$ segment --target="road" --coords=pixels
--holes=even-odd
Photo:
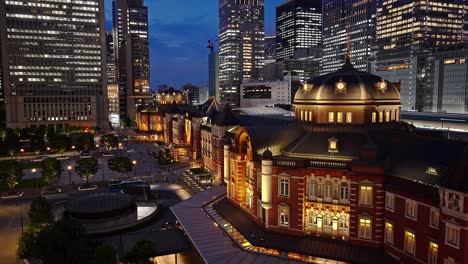
[[[27,216],[27,211],[29,207],[29,203],[25,203],[19,204],[12,203],[10,204],[2,204],[0,210],[0,236],[2,245],[2,249],[0,251],[0,263],[5,264],[18,264],[23,262],[17,257],[17,247],[18,241],[20,237],[21,231],[21,209],[23,214],[24,226],[26,226]]]

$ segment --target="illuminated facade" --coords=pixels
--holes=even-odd
[[[188,104],[187,95],[182,91],[176,89],[172,87],[169,87],[169,88],[156,93],[156,105],[166,105],[175,103],[176,104]]]
[[[411,110],[426,111],[432,108],[432,100],[428,100],[432,93],[432,89],[424,73],[432,64],[429,54],[461,49],[466,45],[466,33],[465,29],[466,3],[462,0],[437,0],[424,2],[414,0],[410,1],[378,1],[376,35],[376,59],[372,67],[372,72],[392,81],[401,80],[403,110]]]
[[[356,69],[363,71],[370,71],[371,48],[373,47],[375,39],[375,27],[376,1],[370,0],[323,0],[323,43],[322,74],[333,72],[341,67],[345,61],[344,55],[347,48],[348,38],[351,50],[351,61]]]
[[[295,57],[295,51],[299,49],[306,49],[319,46],[321,44],[322,26],[322,1],[294,0],[287,0],[286,2],[276,7],[276,59],[278,60],[291,59]]]
[[[311,249],[299,245],[308,237],[316,243],[344,243],[374,251],[403,263],[467,263],[468,255],[465,250],[468,245],[468,209],[465,205],[468,201],[468,183],[465,176],[468,171],[468,156],[466,152],[467,143],[419,135],[408,125],[399,121],[401,107],[399,87],[377,76],[356,70],[350,63],[346,63],[342,68],[335,72],[314,79],[297,92],[295,98],[296,122],[257,120],[256,125],[242,125],[227,132],[224,146],[211,152],[224,150],[222,175],[227,187],[227,199],[238,208],[249,214],[251,219],[267,231],[291,236],[297,235],[301,241],[293,252],[307,255]],[[351,261],[347,257],[322,252],[320,256],[346,262]],[[267,241],[260,243],[264,248],[276,243]],[[251,244],[256,245],[256,240],[247,238]],[[361,263],[372,263],[362,257]]]
[[[17,128],[45,125],[65,127],[69,126],[82,127],[99,127],[105,130],[108,126],[106,76],[106,54],[104,24],[104,5],[102,0],[77,1],[39,0],[37,1],[1,1],[0,6],[1,72],[6,105],[6,122],[9,127]]]
[[[266,36],[265,39],[265,57],[264,64],[267,65],[267,64],[276,62],[276,36],[274,35],[272,36]]]
[[[122,120],[128,117],[135,118],[136,111],[137,107],[151,104],[152,98],[150,88],[149,42],[148,37],[148,9],[144,4],[144,0],[113,0],[113,25],[114,45],[117,73],[117,80],[119,84],[120,110],[120,115]]]
[[[240,102],[240,85],[244,79],[248,79],[257,80],[262,79],[262,70],[264,62],[264,0],[219,0],[219,64],[220,98],[223,104],[229,104],[233,106],[239,106]]]

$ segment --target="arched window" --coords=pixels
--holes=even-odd
[[[350,199],[348,198],[349,194],[348,184],[347,183],[343,183],[341,184],[340,193],[340,199],[347,199],[345,200]]]
[[[309,196],[317,196],[317,182],[316,180],[312,180],[309,184]]]
[[[324,197],[327,198],[332,198],[332,183],[331,181],[327,181],[325,184],[325,192]]]

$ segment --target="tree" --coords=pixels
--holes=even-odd
[[[47,158],[42,161],[42,172],[46,182],[49,184],[58,176],[60,175],[61,171],[61,165],[60,161],[55,158]]]
[[[167,149],[161,150],[159,151],[157,156],[157,160],[159,165],[168,165],[174,163],[174,157],[173,157],[169,148],[165,148]]]
[[[54,149],[58,150],[59,153],[63,154],[66,149],[68,148],[69,144],[69,138],[67,135],[63,134],[57,134],[59,135],[55,135],[51,138],[50,139],[50,146]]]
[[[92,264],[115,264],[117,261],[116,257],[116,253],[113,247],[109,245],[99,245],[95,250]]]
[[[71,140],[74,146],[75,145],[78,149],[82,150],[87,151],[93,147],[94,145],[94,139],[93,135],[89,133],[82,132],[80,133],[75,133],[70,135]]]
[[[27,258],[32,257],[35,246],[37,242],[37,233],[29,232],[25,232],[22,236],[19,241],[18,246],[18,251],[19,257],[23,259]]]
[[[115,157],[113,158],[108,160],[108,166],[110,170],[123,174],[130,172],[132,169],[133,165],[131,161],[128,157]]]
[[[28,242],[33,243],[24,248],[31,248],[31,256],[40,260],[44,263],[51,264],[61,264],[65,263],[74,264],[87,264],[91,263],[90,256],[94,256],[94,250],[95,244],[87,238],[84,227],[77,221],[69,219],[65,219],[48,226],[38,232],[36,239],[28,239]]]
[[[49,201],[46,198],[42,197],[38,197],[33,200],[31,204],[30,208],[28,212],[29,221],[31,226],[36,228],[45,226],[52,223],[53,221],[53,208]]]
[[[102,136],[100,140],[101,143],[105,145],[106,145],[108,151],[111,148],[116,148],[118,145],[119,141],[117,137],[113,134],[107,134],[103,136]]]
[[[124,256],[122,259],[125,263],[140,264],[149,264],[154,263],[148,259],[155,257],[156,253],[155,246],[153,242],[148,240],[139,240],[133,248],[128,252]]]
[[[21,166],[19,162],[15,160],[7,160],[9,161],[4,161],[0,166],[0,170],[2,171],[3,179],[7,184],[11,191],[17,184],[18,184],[23,175],[23,172]]]
[[[89,179],[97,173],[98,169],[98,162],[96,158],[92,157],[93,158],[85,158],[78,160],[77,164],[75,168],[76,171],[82,178],[86,180],[86,185],[88,185],[89,181]]]

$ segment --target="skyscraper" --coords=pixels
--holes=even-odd
[[[150,89],[149,41],[148,38],[148,9],[144,4],[144,0],[113,0],[113,20],[114,42],[115,55],[117,72],[117,80],[119,85],[120,109],[120,115],[122,119],[127,118],[134,119],[137,107],[141,105],[151,104],[152,100]]]
[[[18,128],[44,125],[67,128],[67,126],[108,128],[106,96],[106,59],[104,21],[104,7],[103,0],[72,1],[54,0],[28,0],[26,1],[0,1],[0,14],[1,64],[6,106],[6,122],[9,127]]]
[[[265,66],[267,64],[276,62],[276,36],[274,35],[270,36],[265,37],[265,58],[264,62]]]
[[[431,63],[431,58],[428,54],[460,49],[467,45],[464,42],[466,22],[464,18],[466,11],[466,5],[463,0],[436,0],[424,2],[414,0],[393,2],[387,1],[378,2],[377,14],[376,47],[376,60],[373,64],[372,71],[391,81],[401,81],[402,110],[414,110],[423,111],[432,108],[432,101],[426,99],[432,98],[433,87],[427,84],[429,76],[424,72]]]
[[[215,96],[216,100],[220,100],[219,83],[219,52],[211,51],[208,56],[209,78],[209,83],[208,88],[210,98]]]
[[[296,51],[300,49],[306,49],[319,46],[321,42],[322,28],[322,1],[300,0],[287,0],[286,2],[276,7],[276,60],[292,59],[294,56]]]
[[[116,83],[117,80],[116,77],[117,72],[116,71],[115,57],[114,50],[114,41],[112,32],[106,32],[106,51],[107,71],[107,82],[110,83]]]
[[[340,68],[345,62],[345,56],[347,48],[348,38],[350,43],[351,55],[351,61],[356,69],[364,71],[370,71],[370,64],[372,56],[371,49],[373,47],[375,39],[375,19],[376,7],[375,0],[323,0],[323,50],[322,73],[330,73]]]
[[[229,104],[233,106],[239,106],[240,102],[240,86],[242,80],[249,79],[257,80],[262,78],[262,71],[264,60],[264,0],[219,0],[219,41],[220,45],[219,49],[220,69],[220,90],[221,102]]]

